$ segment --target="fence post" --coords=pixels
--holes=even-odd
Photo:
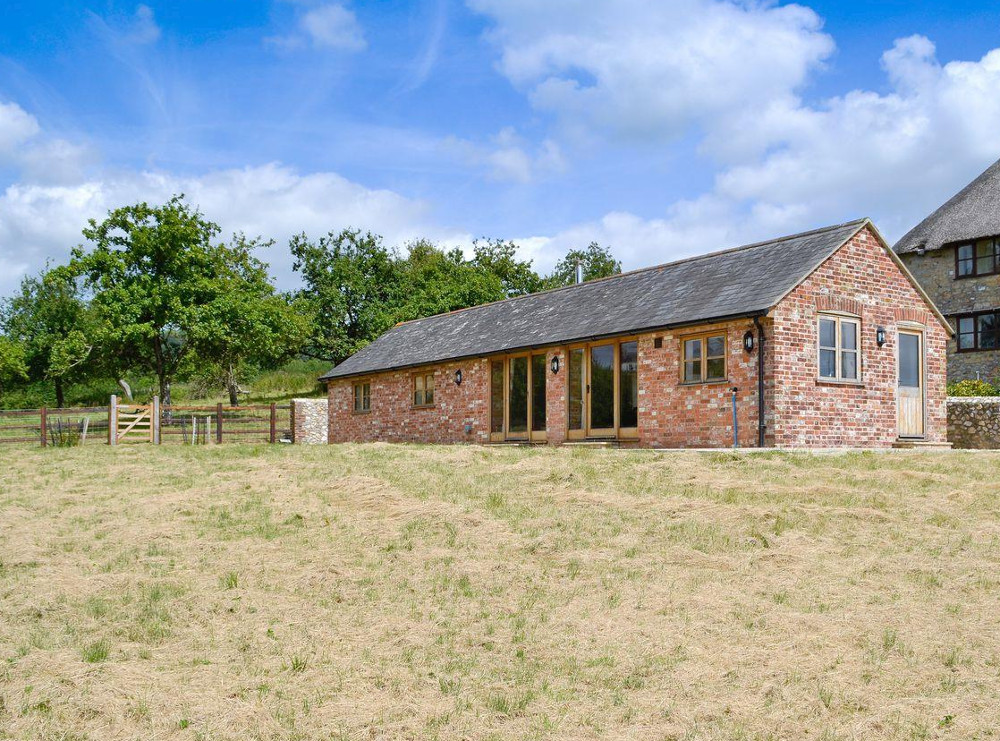
[[[222,424],[223,414],[223,404],[218,402],[216,412],[216,442],[221,444],[223,432]]]
[[[118,419],[117,400],[117,396],[112,394],[110,398],[108,423],[109,445],[113,446],[117,446],[117,423]]]
[[[158,395],[154,395],[152,400],[151,419],[151,432],[153,444],[158,445],[160,444],[160,400]]]
[[[273,401],[270,406],[270,443],[272,444],[276,443],[276,436],[277,418],[276,405]]]
[[[40,440],[42,448],[47,446],[47,409],[44,405],[40,411]]]

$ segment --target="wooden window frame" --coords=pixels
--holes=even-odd
[[[436,404],[435,371],[426,371],[412,374],[411,379],[411,407],[415,409],[421,409],[434,408]],[[426,401],[427,387],[428,378],[430,382],[431,401]],[[417,403],[417,393],[423,394],[424,401]],[[418,380],[422,382],[423,388],[417,389]]]
[[[370,380],[363,380],[352,383],[352,409],[354,414],[367,414],[371,412],[371,384]],[[358,404],[359,398],[358,394],[359,388],[361,391],[361,408]],[[367,386],[367,393],[364,391]]]
[[[816,322],[816,348],[817,380],[822,383],[861,384],[863,377],[862,342],[862,318],[856,315],[831,312],[818,312]],[[835,347],[821,345],[821,324],[823,320],[835,322]],[[835,351],[835,376],[822,376],[821,354],[823,350]],[[849,323],[855,326],[856,347],[852,350],[844,348],[842,328],[844,323]],[[855,377],[847,377],[843,375],[843,354],[851,352],[856,355],[855,370]]]
[[[1000,237],[991,236],[953,244],[955,263],[955,280],[962,280],[1000,274]],[[988,242],[992,244],[993,250],[993,268],[988,271],[979,271],[979,264],[978,245],[983,242]],[[960,252],[963,247],[972,247],[972,258],[960,259]],[[961,274],[961,263],[971,261],[971,273]]]
[[[1000,351],[1000,331],[994,330],[998,337],[998,347],[981,347],[980,337],[979,320],[981,317],[990,315],[994,316],[998,327],[1000,327],[1000,309],[993,309],[984,311],[963,313],[955,316],[956,322],[956,329],[955,336],[957,353],[994,352]],[[961,322],[964,318],[973,321],[973,346],[964,348],[961,345],[962,337]]]
[[[716,330],[681,336],[679,340],[679,368],[680,384],[688,386],[696,385],[728,383],[729,355],[728,330]],[[686,345],[689,341],[702,341],[700,358],[701,368],[701,380],[688,380],[686,373],[686,366],[687,360]],[[708,339],[721,337],[723,341],[724,351],[722,356],[708,356]],[[708,378],[708,361],[719,359],[723,359],[723,374],[721,378]]]

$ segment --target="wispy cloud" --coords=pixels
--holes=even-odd
[[[327,3],[307,9],[297,9],[296,27],[293,32],[283,35],[269,37],[264,41],[271,45],[289,49],[310,45],[314,47],[347,52],[360,52],[367,48],[367,42],[362,28],[354,12],[339,3]]]
[[[412,92],[424,85],[437,63],[448,23],[448,0],[438,0],[432,20],[426,36],[426,40],[419,53],[410,64],[407,74],[393,92],[399,94]]]

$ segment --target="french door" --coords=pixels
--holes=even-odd
[[[633,341],[618,342],[595,343],[569,348],[567,360],[568,408],[567,419],[569,439],[602,438],[637,438],[638,404],[637,343]]]
[[[546,439],[546,354],[540,353],[514,355],[504,358],[495,358],[490,361],[491,404],[490,409],[491,424],[490,431],[490,441],[517,440],[542,442]]]

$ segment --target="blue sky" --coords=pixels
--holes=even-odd
[[[421,236],[461,246],[480,235],[515,239],[543,271],[567,249],[597,239],[633,268],[868,214],[892,241],[1000,155],[1000,4],[892,2],[735,3],[722,0],[503,0],[200,2],[6,2],[0,27],[0,292],[8,292],[23,274],[66,257],[86,220],[138,199],[161,200],[181,190],[224,227],[279,240],[265,258],[284,287],[293,285],[285,241],[294,232],[322,233],[352,225],[379,231],[393,245]]]

